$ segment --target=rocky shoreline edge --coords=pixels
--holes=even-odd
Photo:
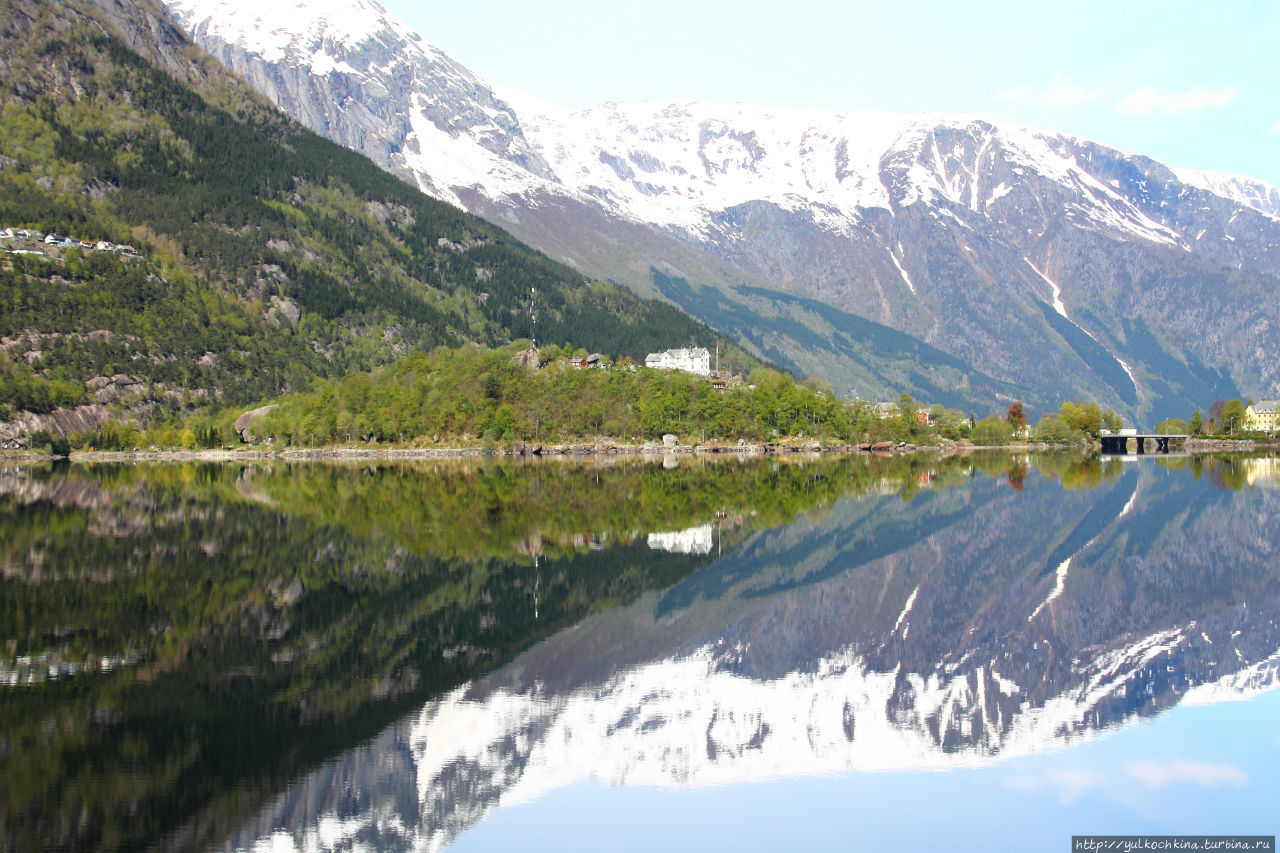
[[[271,449],[249,447],[217,450],[75,451],[70,456],[71,461],[230,461],[259,459],[293,461],[354,459],[403,460],[461,458],[502,458],[522,460],[617,457],[648,458],[681,457],[753,457],[806,454],[895,455],[927,450],[945,451],[982,449],[966,443],[949,443],[945,445],[921,445],[887,442],[852,444],[827,444],[815,442],[720,444],[669,444],[650,442],[635,445],[597,442],[562,444],[517,443],[511,447],[351,447]]]
[[[723,444],[684,444],[674,441],[636,443],[586,442],[547,444],[518,442],[509,447],[444,446],[440,447],[343,447],[274,449],[250,446],[226,449],[183,450],[73,451],[68,459],[75,462],[145,461],[204,461],[219,462],[261,460],[303,461],[312,460],[392,460],[510,458],[518,460],[618,457],[646,458],[695,457],[748,457],[831,454],[888,456],[920,452],[1021,451],[1084,449],[1082,445],[1052,445],[1021,443],[990,446],[974,445],[966,441],[922,445],[888,442],[836,444],[807,441]],[[1192,452],[1254,451],[1280,448],[1280,441],[1236,441],[1212,439],[1196,439],[1185,442],[1185,450]],[[46,453],[34,451],[8,451],[0,455],[13,461],[49,458]]]

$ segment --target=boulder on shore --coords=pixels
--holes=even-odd
[[[251,442],[256,438],[252,428],[253,423],[278,407],[278,404],[271,404],[244,413],[235,420],[233,428],[240,436],[243,441],[247,443]]]

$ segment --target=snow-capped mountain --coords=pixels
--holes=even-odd
[[[476,188],[495,193],[554,178],[523,137],[515,114],[485,83],[369,0],[265,3],[211,3],[204,0],[177,0],[168,6],[198,42],[288,112],[314,130],[362,153],[440,198],[462,204],[453,188]]]
[[[882,334],[866,320],[910,334],[1041,408],[1073,396],[1098,399],[1131,414],[1178,414],[1227,394],[1275,395],[1280,365],[1258,354],[1280,349],[1280,189],[1246,178],[1169,167],[1085,139],[966,116],[796,110],[675,100],[567,111],[483,82],[371,1],[263,4],[242,0],[168,0],[169,9],[198,42],[312,129],[363,152],[422,189],[499,222],[548,254],[645,292],[657,291],[770,358],[874,397],[910,383],[927,396],[970,381],[958,375],[894,376],[870,341]]]

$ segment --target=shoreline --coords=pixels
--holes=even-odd
[[[512,447],[479,447],[457,446],[425,447],[324,447],[273,449],[250,445],[236,448],[188,450],[184,449],[126,450],[75,450],[68,457],[54,457],[40,450],[0,451],[0,460],[10,462],[35,462],[61,458],[74,462],[190,462],[372,460],[472,459],[511,459],[522,461],[565,459],[709,457],[748,458],[806,455],[832,455],[893,456],[925,452],[960,453],[975,451],[1038,452],[1060,450],[1096,450],[1098,445],[1013,443],[1001,445],[974,445],[967,442],[949,442],[921,445],[890,442],[831,444],[810,441],[724,444],[691,444],[583,442],[560,444],[517,444]],[[1184,453],[1245,452],[1280,449],[1280,441],[1197,439],[1185,442]],[[1148,453],[1143,455],[1157,457],[1165,454]]]
[[[566,444],[532,444],[510,448],[494,448],[455,446],[429,447],[334,447],[271,449],[247,445],[243,448],[188,450],[107,450],[74,451],[66,458],[73,462],[149,461],[198,461],[221,462],[269,460],[283,461],[469,459],[512,459],[523,461],[566,459],[701,457],[754,458],[758,457],[831,454],[848,455],[889,456],[931,451],[945,452],[998,449],[1029,449],[1024,445],[984,447],[951,442],[939,445],[918,445],[887,442],[851,444],[826,444],[815,442],[665,445],[661,443],[625,444],[597,442],[581,442]],[[50,459],[49,455],[38,451],[16,451],[12,457],[31,460]]]
[[[225,462],[260,460],[291,461],[468,459],[502,459],[529,462],[570,459],[595,460],[606,458],[659,459],[674,457],[692,457],[759,458],[771,456],[818,455],[901,455],[927,450],[972,449],[911,445],[865,450],[856,445],[770,444],[724,445],[678,445],[670,447],[651,443],[640,445],[579,443],[573,444],[540,445],[540,449],[515,450],[503,448],[461,447],[457,446],[424,448],[380,447],[293,448],[280,450],[247,448],[230,450],[76,451],[66,458],[73,462],[130,461],[202,461]]]

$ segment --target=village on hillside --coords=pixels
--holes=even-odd
[[[711,351],[705,347],[692,346],[685,348],[677,348],[646,354],[644,366],[651,369],[683,371],[709,380],[713,388],[719,391],[745,385],[741,375],[727,375],[718,369],[718,349],[714,368]],[[912,403],[905,414],[915,423],[921,426],[931,427],[939,425],[938,407]],[[583,356],[573,357],[562,361],[566,366],[579,369],[607,367],[609,363],[605,357],[598,352]],[[903,415],[902,402],[881,401],[870,404],[873,414],[881,420],[895,419]],[[1024,424],[1014,438],[1027,438],[1031,430]],[[635,370],[635,365],[628,365],[629,369]]]
[[[136,257],[140,254],[134,246],[126,244],[117,244],[103,240],[96,241],[79,239],[54,232],[45,232],[20,228],[6,227],[0,231],[0,240],[7,244],[5,251],[11,254],[46,255],[45,249],[63,249],[70,248],[102,252],[107,252]]]
[[[683,371],[709,380],[714,388],[722,391],[728,388],[743,385],[743,380],[740,374],[728,374],[719,370],[717,349],[717,363],[713,368],[712,353],[705,347],[673,348],[645,355],[644,367],[652,369]],[[565,366],[578,369],[602,368],[610,366],[609,360],[599,352],[581,356],[572,356],[562,361]],[[528,355],[520,354],[515,357],[528,365],[539,351],[531,348]],[[628,369],[634,370],[637,365],[627,364]]]

